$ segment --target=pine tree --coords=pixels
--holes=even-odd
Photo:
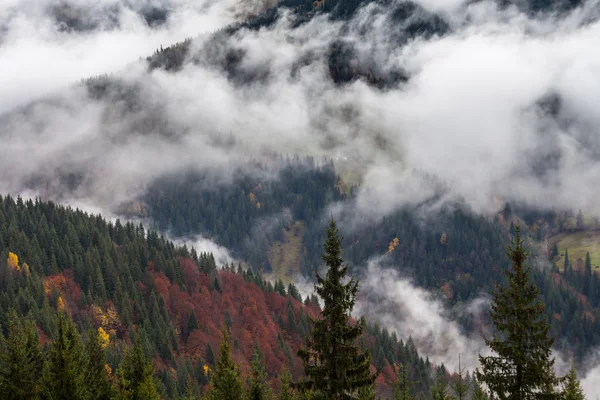
[[[393,400],[411,400],[411,391],[414,383],[409,380],[407,367],[401,364],[398,367],[398,380],[394,383],[393,388]]]
[[[575,369],[571,368],[568,373],[565,377],[563,385],[562,398],[564,400],[585,400],[585,397],[579,381],[578,381]]]
[[[189,337],[190,334],[195,330],[199,328],[199,325],[194,311],[192,311],[189,316],[187,326],[187,336]]]
[[[156,387],[153,376],[154,370],[152,363],[145,354],[141,335],[139,332],[135,334],[133,348],[127,348],[123,359],[116,372],[118,385],[118,394],[120,399],[137,400],[143,400],[147,399],[152,400],[158,398]]]
[[[222,328],[222,338],[219,349],[219,358],[213,371],[211,377],[211,384],[212,388],[207,397],[208,400],[238,400],[243,398],[244,391],[238,365],[231,359],[230,340],[228,329]]]
[[[273,397],[268,381],[268,377],[263,365],[262,361],[257,348],[255,348],[251,362],[251,376],[249,382],[247,400],[271,400]]]
[[[471,400],[488,400],[488,396],[485,393],[476,379],[474,379],[474,383],[472,395]]]
[[[210,342],[207,342],[207,348],[206,346],[205,356],[207,363],[211,365],[215,365],[216,362],[214,352],[212,346]]]
[[[459,361],[458,370],[455,377],[451,380],[450,386],[454,393],[457,400],[467,399],[469,390],[469,382],[465,378],[466,373],[464,368],[461,368],[461,364],[460,355],[459,356]]]
[[[42,355],[36,328],[32,321],[27,321],[24,325],[15,312],[11,312],[9,316],[8,329],[8,338],[4,338],[0,329],[0,392],[5,399],[26,400],[37,398],[38,384],[42,368]]]
[[[448,393],[448,391],[446,383],[441,377],[438,377],[438,378],[433,386],[431,390],[431,396],[432,400],[453,400],[452,396]]]
[[[112,393],[112,389],[106,367],[106,359],[100,335],[102,331],[98,332],[93,329],[89,329],[85,345],[85,385],[87,390],[86,399],[93,400],[107,400],[111,399]]]
[[[570,269],[570,262],[569,258],[568,249],[565,249],[565,255],[563,267],[563,271],[566,275]]]
[[[322,257],[328,269],[325,280],[316,272],[317,282],[314,289],[324,302],[321,319],[312,320],[313,327],[304,349],[299,350],[298,354],[302,361],[307,379],[298,386],[303,391],[311,389],[329,399],[336,400],[356,398],[360,389],[372,387],[377,375],[370,372],[371,355],[367,352],[362,353],[354,342],[362,333],[366,324],[363,318],[355,325],[349,325],[350,314],[354,305],[358,288],[358,281],[353,278],[346,284],[342,283],[348,272],[348,267],[344,265],[341,256],[342,244],[335,221],[331,220],[324,247],[325,253]]]
[[[544,314],[544,305],[537,299],[539,291],[534,282],[530,282],[529,269],[524,266],[527,256],[520,234],[520,230],[517,226],[515,238],[507,253],[512,262],[512,269],[504,270],[509,282],[507,286],[496,285],[494,292],[490,315],[497,331],[491,340],[485,339],[486,343],[496,355],[485,357],[479,356],[482,372],[477,371],[477,379],[486,385],[492,393],[500,399],[525,400],[540,398],[541,393],[545,394],[544,398],[554,398],[552,393],[557,383],[553,370],[554,360],[550,358],[554,339],[548,336],[549,326]]]
[[[292,378],[290,373],[288,369],[284,367],[284,368],[281,374],[281,380],[282,384],[280,390],[278,400],[295,400],[294,391],[292,387]]]
[[[85,397],[86,391],[84,377],[85,365],[84,361],[83,345],[79,334],[69,316],[63,311],[59,311],[57,319],[57,336],[52,343],[43,372],[42,381],[42,398],[50,400],[78,400]]]

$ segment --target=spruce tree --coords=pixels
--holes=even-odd
[[[575,369],[571,368],[565,378],[563,383],[562,400],[585,400],[585,397],[579,381],[578,381]]]
[[[154,370],[151,360],[146,356],[140,333],[135,333],[133,348],[127,348],[123,359],[116,372],[118,385],[118,394],[120,399],[141,400],[158,398],[156,387],[153,376]]]
[[[219,349],[219,356],[214,370],[211,375],[211,384],[212,388],[207,397],[208,400],[238,400],[243,398],[244,392],[242,382],[238,365],[231,359],[230,340],[228,329],[222,328],[222,338]]]
[[[524,266],[528,254],[524,248],[519,227],[515,228],[516,235],[507,253],[512,263],[512,268],[504,271],[508,279],[507,286],[496,285],[490,312],[490,316],[497,332],[493,334],[493,339],[484,339],[495,355],[485,357],[480,355],[481,372],[477,370],[477,379],[488,387],[494,398],[516,400],[525,400],[541,398],[555,398],[553,394],[557,381],[553,371],[554,359],[550,357],[554,339],[548,336],[549,326],[544,314],[544,306],[538,298],[539,289],[530,279],[529,274],[530,268]]]
[[[15,312],[11,312],[9,316],[8,329],[8,337],[4,338],[0,329],[0,392],[4,398],[18,400],[27,400],[36,398],[38,390],[38,384],[42,368],[42,355],[36,328],[32,321],[27,321],[24,325]]]
[[[248,393],[247,400],[271,400],[273,397],[268,381],[268,377],[263,365],[262,361],[257,348],[255,348],[251,362],[251,374],[248,387]]]
[[[364,399],[364,388],[372,388],[377,375],[370,372],[371,357],[369,352],[362,352],[355,342],[362,333],[366,324],[363,319],[353,326],[349,322],[350,314],[353,308],[358,290],[358,281],[352,278],[346,284],[342,283],[348,272],[348,267],[344,264],[341,256],[342,244],[335,221],[331,220],[327,233],[327,237],[322,258],[328,268],[326,277],[322,278],[317,271],[316,275],[317,281],[315,285],[315,292],[322,298],[324,305],[321,318],[312,321],[312,330],[306,344],[306,349],[299,350],[298,354],[302,361],[307,379],[298,386],[303,391],[314,389],[315,394],[332,400],[353,399],[361,395]]]
[[[91,400],[107,400],[111,399],[112,393],[112,389],[106,367],[106,359],[103,346],[100,340],[99,332],[93,329],[89,329],[85,345],[85,385],[87,390],[86,399]]]
[[[49,400],[79,400],[85,397],[86,391],[84,378],[85,364],[82,341],[70,317],[63,311],[59,311],[57,319],[57,337],[53,340],[44,368],[42,379],[43,384],[41,398]]]
[[[187,326],[187,337],[195,330],[199,328],[199,325],[194,311],[192,311],[189,316]]]
[[[461,368],[461,364],[460,355],[459,356],[459,361],[458,370],[455,377],[451,380],[450,386],[454,393],[457,400],[463,400],[468,398],[468,395],[470,383],[466,378],[466,373],[464,368]]]
[[[284,367],[284,368],[281,374],[281,380],[282,384],[279,393],[278,400],[295,400],[294,390],[292,387],[292,378],[290,373],[288,369]]]
[[[401,364],[400,364],[398,368],[398,377],[397,381],[393,385],[393,400],[411,400],[411,391],[414,383],[409,380],[407,367]]]

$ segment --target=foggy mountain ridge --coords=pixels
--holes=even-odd
[[[399,230],[388,217],[413,211],[417,225],[428,226],[428,216],[457,199],[467,211],[494,216],[505,200],[536,209],[583,209],[587,215],[599,215],[598,189],[600,137],[598,69],[600,65],[598,2],[388,1],[322,3],[285,1],[274,7],[264,2],[117,1],[104,0],[95,6],[85,0],[67,2],[45,1],[46,7],[31,7],[31,0],[12,0],[0,6],[0,134],[5,146],[0,163],[0,193],[36,195],[88,207],[112,215],[133,204],[141,206],[150,192],[160,196],[164,182],[185,186],[187,173],[200,173],[209,189],[236,188],[232,182],[257,159],[272,167],[250,169],[249,177],[278,183],[280,167],[269,155],[297,155],[334,159],[336,168],[345,161],[357,176],[343,176],[341,185],[361,184],[353,188],[351,200],[325,201],[314,210],[317,220],[336,214],[347,233],[366,231],[386,219],[388,231]],[[381,322],[415,338],[436,362],[453,362],[449,347],[475,353],[478,346],[447,313],[443,302],[401,274],[417,267],[394,252],[387,260],[378,258],[394,237],[377,239],[378,250],[358,267],[366,267],[365,290],[389,284],[390,298],[362,304],[363,310],[381,317]],[[275,231],[286,212],[252,204],[256,219],[248,222],[248,248],[262,240],[256,227],[264,227],[265,236]],[[430,325],[420,331],[412,328],[423,324],[422,316],[407,308],[404,293],[413,293],[423,310],[431,306]],[[450,225],[439,224],[423,234],[423,242],[400,244],[418,252],[422,243],[439,243],[441,231]],[[481,223],[490,233],[482,238],[479,250],[505,232]],[[585,389],[591,394],[597,382],[592,373]],[[443,348],[427,340],[428,335],[439,338]],[[200,248],[216,245],[199,237]],[[230,261],[229,248],[216,247]],[[100,75],[75,86],[72,81]],[[363,243],[372,238],[366,234],[354,240]],[[301,194],[288,203],[302,203]],[[402,314],[402,323],[389,317]],[[454,278],[461,285],[465,275]]]

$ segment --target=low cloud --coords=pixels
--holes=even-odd
[[[458,370],[459,354],[461,359],[461,367],[473,370],[478,366],[478,354],[484,355],[489,352],[482,338],[476,333],[467,335],[453,318],[441,299],[430,292],[412,284],[409,278],[403,277],[395,270],[378,267],[378,259],[372,259],[360,282],[360,298],[354,310],[357,315],[364,315],[370,320],[397,332],[398,336],[405,340],[411,336],[421,356],[428,356],[431,361],[437,365],[444,364],[450,371]],[[460,312],[481,315],[483,306],[487,301],[483,297],[464,306]]]

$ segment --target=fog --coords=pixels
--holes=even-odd
[[[412,171],[422,171],[442,183],[444,198],[461,198],[477,212],[490,212],[498,207],[497,199],[512,199],[538,206],[576,208],[600,216],[598,177],[600,173],[600,29],[598,1],[589,1],[568,15],[543,14],[533,17],[513,7],[501,10],[492,1],[422,0],[413,18],[428,18],[433,12],[446,21],[450,31],[429,37],[404,35],[410,21],[397,24],[383,5],[370,4],[349,21],[331,21],[322,14],[295,28],[293,11],[282,9],[275,25],[257,30],[241,29],[230,37],[211,34],[273,3],[262,1],[172,1],[10,0],[0,4],[0,135],[3,145],[0,161],[0,192],[52,198],[111,215],[125,202],[136,200],[157,177],[190,169],[209,171],[224,179],[247,160],[272,152],[341,158],[361,175],[356,212],[373,219],[440,193],[440,185]],[[381,323],[398,330],[402,336],[412,335],[422,352],[452,368],[460,352],[465,363],[472,366],[483,347],[479,336],[465,336],[435,296],[412,285],[410,281],[378,268],[374,262],[362,288],[387,287],[387,301],[359,304],[358,313],[376,310]],[[377,72],[404,71],[409,81],[379,90],[362,79],[341,85],[334,83],[327,62],[329,47],[339,39],[355,47],[353,65],[372,67]],[[142,58],[186,37],[194,37],[184,65],[179,71],[149,70]],[[104,96],[91,97],[79,79],[106,73],[116,85]],[[219,67],[231,49],[245,54],[235,69],[236,76],[251,77],[241,82]],[[600,386],[597,366],[582,380],[590,399]],[[197,250],[212,250],[220,260],[231,260],[228,251],[200,238]],[[78,177],[74,188],[60,177],[66,174]],[[480,302],[465,306],[464,313],[476,310]]]

